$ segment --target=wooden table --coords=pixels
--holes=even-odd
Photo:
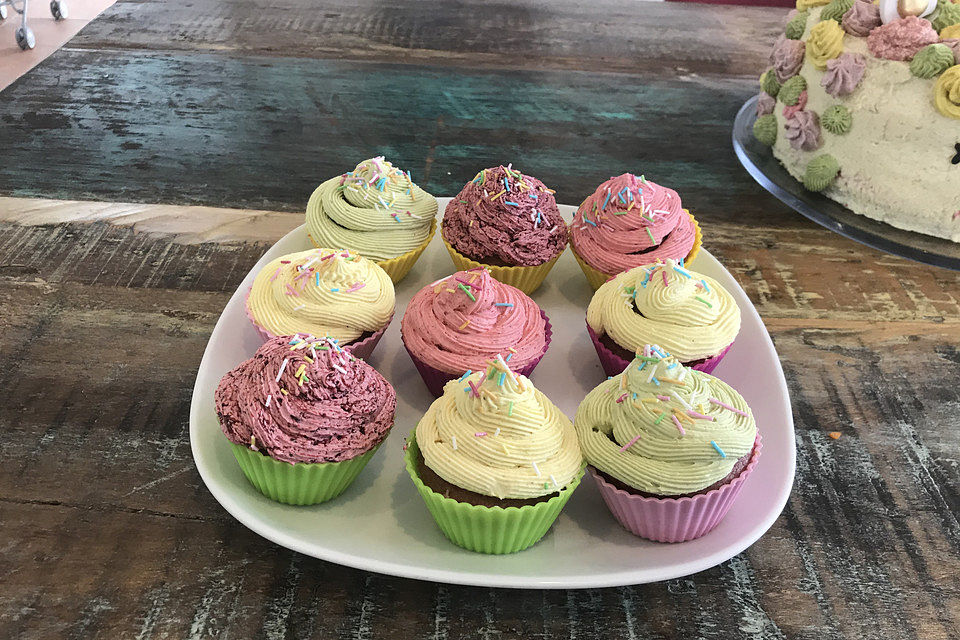
[[[781,10],[607,0],[543,2],[285,0],[267,11],[250,0],[197,0],[186,4],[120,1],[70,43],[0,96],[0,229],[0,638],[805,638],[960,638],[960,473],[960,324],[957,274],[878,253],[814,226],[763,192],[735,162],[729,139],[733,115],[751,93],[785,13]],[[267,542],[234,521],[208,494],[191,462],[187,418],[193,380],[205,342],[228,296],[268,244],[300,222],[306,198],[318,182],[375,153],[385,153],[434,194],[452,194],[480,168],[509,161],[556,187],[561,202],[578,203],[600,180],[628,169],[673,185],[705,226],[705,245],[730,268],[755,302],[781,354],[795,409],[799,466],[793,497],[770,532],[745,553],[709,571],[664,583],[604,590],[523,592],[447,586],[370,574],[303,557]]]

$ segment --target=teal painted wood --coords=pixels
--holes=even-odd
[[[4,140],[4,162],[0,168],[0,192],[7,194],[301,210],[313,188],[322,180],[352,168],[358,161],[379,153],[406,168],[431,192],[452,195],[481,168],[509,162],[557,189],[559,201],[577,204],[607,177],[631,170],[676,188],[690,208],[705,219],[731,217],[792,224],[797,218],[757,186],[735,160],[730,145],[730,123],[739,106],[756,89],[754,78],[665,78],[567,71],[496,73],[445,68],[281,58],[236,58],[207,54],[171,54],[62,50],[0,95],[0,140]]]

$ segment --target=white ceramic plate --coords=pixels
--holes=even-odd
[[[400,341],[399,320],[408,301],[418,289],[454,270],[440,238],[436,236],[411,273],[397,288],[397,316],[369,361],[396,387],[399,405],[394,429],[373,460],[342,496],[325,504],[309,507],[286,506],[263,497],[246,481],[219,427],[214,408],[213,393],[222,375],[255,352],[260,342],[244,313],[244,296],[258,268],[279,255],[310,248],[302,226],[278,241],[251,270],[227,305],[212,334],[201,363],[193,394],[190,421],[192,451],[201,477],[217,500],[240,522],[271,541],[307,555],[356,568],[403,577],[469,585],[527,588],[579,588],[617,586],[670,579],[701,571],[733,557],[758,539],[780,515],[791,490],[795,466],[794,430],[788,393],[777,353],[753,305],[731,275],[706,250],[689,266],[718,280],[734,295],[744,314],[740,336],[715,373],[739,390],[752,408],[764,437],[761,460],[725,519],[713,532],[697,540],[678,544],[658,544],[635,537],[621,527],[608,512],[592,482],[586,477],[549,533],[539,543],[521,553],[494,557],[462,550],[449,542],[437,528],[403,467],[402,443],[432,400]],[[585,394],[605,378],[583,323],[592,291],[569,251],[564,254],[534,297],[551,319],[554,331],[552,346],[531,377],[535,384],[570,417]],[[569,221],[575,208],[561,205],[561,211]],[[440,199],[441,212],[448,199]]]

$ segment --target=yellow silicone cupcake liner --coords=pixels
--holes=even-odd
[[[437,222],[435,218],[431,223],[430,230],[428,236],[422,244],[416,248],[401,255],[391,259],[376,262],[390,277],[394,284],[399,283],[410,271],[419,258],[426,249],[436,232],[437,226]],[[321,248],[309,233],[308,237],[315,248]],[[342,247],[345,249],[351,249],[348,247]]]
[[[467,257],[458,252],[441,234],[444,243],[457,270],[467,270],[482,267],[486,268],[495,279],[502,283],[510,285],[529,295],[533,293],[542,283],[559,258],[563,251],[547,262],[540,265],[530,266],[500,266],[483,264]]]
[[[616,274],[608,274],[595,269],[584,261],[577,252],[575,246],[571,241],[571,249],[587,280],[591,287],[595,290],[599,289],[601,285]],[[697,257],[702,245],[702,233],[701,228],[697,220],[689,211],[685,210],[690,217],[693,224],[695,237],[693,246],[684,259],[684,263],[688,266]]]

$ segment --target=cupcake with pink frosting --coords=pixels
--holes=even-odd
[[[483,169],[447,204],[441,226],[442,237],[456,267],[463,270],[484,266],[498,280],[516,287],[528,295],[538,288],[567,245],[568,235],[565,223],[559,212],[553,191],[536,178],[521,173],[509,165]]]
[[[215,407],[221,426],[246,477],[264,495],[279,502],[297,505],[317,504],[338,496],[349,486],[366,465],[393,425],[396,408],[396,395],[392,386],[372,367],[328,339],[319,340],[297,336],[280,336],[268,341],[251,357],[223,376],[215,393]]]
[[[485,267],[457,272],[421,289],[408,304],[401,325],[401,339],[429,390],[436,397],[441,396],[445,383],[472,371],[484,369],[490,359],[500,354],[515,372],[528,377],[549,348],[552,334],[549,319],[533,300],[516,287],[497,281]]]
[[[580,206],[570,227],[571,245],[575,256],[590,284],[595,289],[616,274],[638,266],[670,259],[689,262],[697,255],[701,245],[700,227],[691,213],[683,208],[679,195],[673,190],[632,174],[624,173],[601,184]]]

